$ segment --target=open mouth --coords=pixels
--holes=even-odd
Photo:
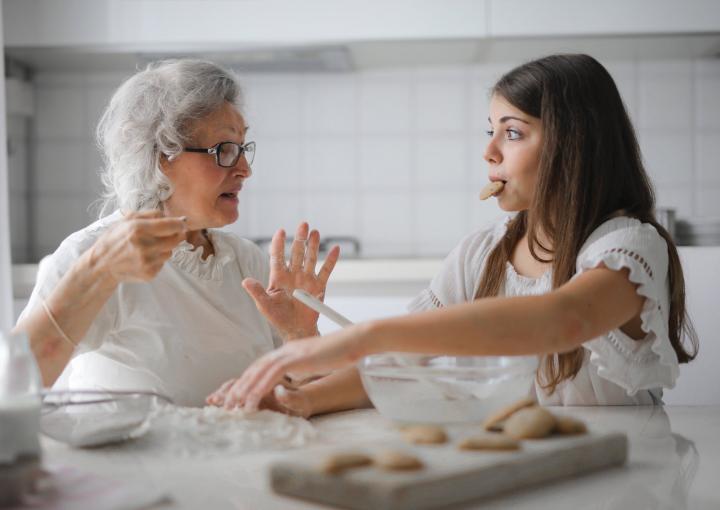
[[[222,198],[229,199],[237,199],[238,193],[239,192],[225,192],[227,193],[223,193],[219,196]]]

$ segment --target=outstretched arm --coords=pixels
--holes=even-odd
[[[449,355],[521,355],[566,352],[603,333],[627,324],[640,314],[645,299],[636,293],[636,286],[628,280],[628,270],[616,271],[602,267],[586,272],[554,291],[541,296],[481,299],[473,302],[428,312],[356,325],[320,338],[293,342],[260,358],[231,386],[225,388],[221,395],[227,407],[242,405],[252,410],[258,403],[288,371],[311,372],[345,367],[370,354],[381,352],[414,352]]]

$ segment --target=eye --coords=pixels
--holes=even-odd
[[[492,130],[487,130],[486,132],[487,136],[492,137],[494,135],[494,131]]]
[[[521,138],[521,133],[514,129],[510,128],[506,130],[506,138],[509,140],[517,140]]]

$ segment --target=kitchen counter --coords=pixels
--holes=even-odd
[[[330,285],[336,285],[340,287],[386,284],[426,284],[441,270],[443,258],[415,258],[409,257],[387,258],[340,258],[330,280]],[[687,273],[695,267],[703,267],[706,262],[715,261],[720,255],[720,246],[682,246],[678,249]],[[34,284],[37,271],[37,264],[14,264],[12,270],[14,297],[19,298],[25,298],[29,296]]]
[[[517,492],[460,508],[500,509],[505,508],[536,510],[540,508],[563,509],[621,509],[642,508],[665,509],[701,509],[720,508],[720,492],[717,487],[720,470],[720,406],[623,407],[557,408],[553,412],[568,414],[585,420],[594,432],[622,431],[629,436],[629,457],[626,466]],[[156,457],[125,445],[87,450],[75,450],[43,437],[44,460],[47,465],[68,465],[102,477],[150,483],[165,488],[172,501],[157,508],[199,509],[319,509],[327,507],[276,495],[269,490],[267,470],[271,461],[283,458],[286,452],[267,452],[202,459]],[[374,410],[356,410],[312,419],[319,432],[316,444],[339,444],[346,446],[353,443],[390,439],[396,435],[393,425]]]

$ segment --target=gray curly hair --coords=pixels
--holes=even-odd
[[[132,211],[158,209],[161,203],[172,195],[172,185],[161,170],[160,159],[163,154],[170,159],[180,154],[190,140],[194,122],[208,115],[227,102],[242,110],[242,93],[237,77],[233,72],[208,61],[188,59],[153,62],[123,83],[114,94],[98,124],[97,139],[103,158],[101,174],[104,189],[101,200],[100,215],[104,215],[116,208]]]

